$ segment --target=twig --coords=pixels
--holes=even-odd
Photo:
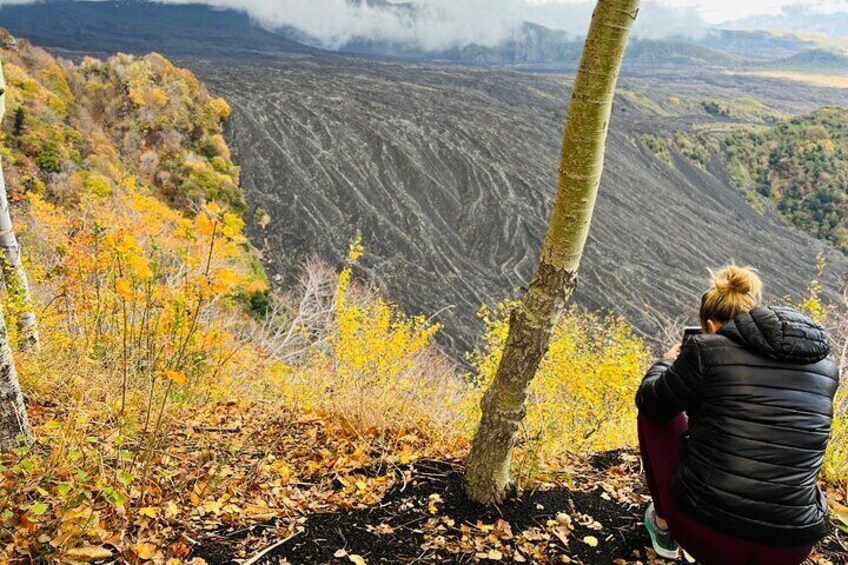
[[[283,545],[302,533],[304,530],[300,530],[286,538],[267,547],[247,560],[242,562],[241,565],[253,565],[259,562],[262,558],[273,550]]]
[[[242,430],[241,426],[233,427],[226,427],[204,426],[193,426],[192,429],[194,431],[229,433],[238,433]]]

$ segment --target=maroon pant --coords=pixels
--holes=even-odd
[[[678,467],[685,458],[684,434],[688,431],[688,421],[683,413],[670,420],[663,422],[653,421],[640,416],[638,420],[638,429],[640,448],[649,488],[658,516],[666,521],[675,540],[702,565],[799,565],[808,557],[812,549],[803,550],[775,548],[722,533],[688,518],[677,509],[671,490],[672,479]]]

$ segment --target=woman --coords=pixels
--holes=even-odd
[[[829,340],[820,326],[790,307],[759,307],[762,283],[751,269],[728,266],[714,275],[711,288],[701,297],[700,318],[703,333],[675,347],[648,371],[636,396],[640,445],[652,500],[644,520],[658,555],[677,558],[677,543],[704,565],[796,565],[803,562],[828,529],[826,501],[817,483],[831,429],[834,396],[838,385],[838,369],[828,358]]]

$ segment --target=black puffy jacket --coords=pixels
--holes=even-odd
[[[827,535],[827,505],[817,482],[831,430],[834,397],[838,386],[838,368],[827,358],[830,348],[823,328],[793,309],[758,307],[726,324],[718,334],[697,336],[687,342],[676,360],[657,363],[647,372],[636,398],[640,414],[651,419],[664,420],[686,410],[690,427],[687,457],[676,473],[672,487],[679,509],[695,520],[731,535],[776,546],[807,547]]]

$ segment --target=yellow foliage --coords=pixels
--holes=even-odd
[[[844,484],[848,473],[848,387],[844,384],[844,378],[837,396],[835,406],[835,415],[830,443],[824,464],[824,475],[830,482]]]
[[[98,196],[107,196],[112,193],[110,181],[104,175],[90,175],[85,182],[85,188]]]
[[[132,285],[128,279],[122,278],[118,278],[115,283],[115,290],[117,295],[122,299],[127,301],[133,299],[133,292]]]
[[[826,307],[821,300],[821,292],[823,291],[822,276],[827,263],[825,257],[822,253],[817,260],[817,273],[816,278],[811,281],[807,289],[807,293],[801,300],[798,305],[799,309],[807,314],[816,322],[823,325],[827,323],[828,312]]]
[[[164,374],[165,378],[179,385],[183,385],[187,382],[187,378],[185,374],[177,371],[169,370],[165,370],[163,374]]]
[[[456,376],[453,365],[435,346],[434,338],[440,327],[421,316],[408,317],[398,308],[375,294],[356,287],[352,281],[353,264],[364,252],[358,238],[351,247],[348,264],[338,275],[332,303],[332,317],[329,321],[324,340],[309,350],[303,362],[298,364],[276,363],[270,366],[267,376],[274,388],[274,395],[303,410],[317,410],[337,416],[359,432],[414,429],[428,437],[452,443],[463,440],[470,432],[478,395],[471,383]]]
[[[221,119],[225,119],[229,117],[232,111],[230,106],[228,102],[222,98],[217,98],[210,101],[209,104],[210,109]]]
[[[151,89],[150,96],[154,105],[159,108],[165,107],[168,103],[168,98],[164,91],[161,88],[155,87]]]
[[[197,414],[244,415],[247,403],[275,416],[294,409],[306,419],[317,413],[358,436],[416,438],[456,456],[478,422],[481,393],[494,376],[507,334],[509,303],[481,311],[486,330],[480,350],[471,357],[477,376],[463,376],[434,343],[441,326],[422,316],[407,316],[395,305],[354,282],[353,270],[365,253],[360,237],[349,246],[348,260],[317,309],[319,321],[304,322],[295,300],[281,304],[293,314],[272,328],[274,335],[295,336],[305,345],[288,355],[257,338],[259,324],[244,312],[240,296],[268,291],[268,284],[245,257],[244,221],[237,212],[238,170],[232,164],[219,127],[232,110],[224,100],[211,98],[191,73],[176,68],[160,55],[112,57],[107,63],[87,58],[76,67],[36,63],[16,52],[5,52],[10,104],[27,109],[27,138],[0,148],[16,178],[30,178],[31,192],[18,195],[26,218],[27,266],[39,306],[43,350],[16,356],[19,372],[33,409],[36,443],[0,481],[6,527],[0,533],[0,558],[38,555],[44,558],[99,555],[106,540],[127,539],[119,560],[158,559],[174,549],[177,539],[156,546],[143,537],[158,517],[172,524],[192,521],[196,515],[230,513],[234,525],[243,512],[230,499],[268,508],[267,498],[286,508],[286,485],[303,471],[283,459],[274,460],[267,436],[240,437],[222,462],[211,446],[221,438],[194,434],[192,425],[179,426]],[[521,477],[547,472],[570,454],[635,445],[634,392],[649,360],[649,350],[622,319],[585,313],[573,307],[560,321],[531,391],[528,416],[516,457]],[[844,386],[826,469],[832,478],[848,473],[847,401]],[[34,161],[47,142],[54,143],[68,175],[45,174]],[[820,275],[800,306],[823,322],[828,312],[820,302]],[[249,459],[251,480],[227,480],[231,458]],[[333,452],[311,473],[321,477],[343,456]],[[406,464],[418,455],[408,441],[395,460]],[[168,138],[208,140],[204,146],[155,141]],[[367,463],[362,442],[348,458]],[[116,537],[106,530],[108,523],[123,533]],[[191,136],[198,123],[202,135]]]
[[[143,91],[137,86],[131,86],[128,91],[128,97],[131,102],[137,106],[143,106],[145,103],[145,99]]]
[[[848,387],[843,377],[836,398],[832,433],[824,463],[823,469],[825,478],[833,482],[843,481],[848,474]],[[824,255],[819,255],[817,262],[817,275],[810,283],[806,293],[796,306],[811,317],[814,321],[827,327],[830,315],[834,309],[823,302],[821,295],[823,288],[822,280],[826,262]],[[845,334],[844,321],[841,330],[843,334],[837,337],[843,340],[848,338]],[[835,312],[844,318],[845,312]],[[841,371],[844,375],[845,367],[841,367]]]
[[[439,325],[428,322],[423,316],[407,317],[378,296],[366,302],[352,300],[350,290],[351,267],[347,266],[340,275],[335,298],[335,324],[330,339],[333,348],[337,370],[342,377],[361,381],[364,387],[382,386],[399,381],[400,377],[413,366],[416,354],[431,343],[433,337],[439,329]]]
[[[535,470],[538,464],[571,452],[587,452],[612,449],[635,445],[636,411],[633,396],[649,364],[650,352],[642,340],[634,335],[629,325],[621,318],[600,316],[571,308],[561,319],[555,329],[549,349],[531,386],[523,446],[517,456],[522,463],[518,468]],[[502,303],[494,312],[484,307],[480,314],[486,326],[482,349],[471,358],[483,386],[488,385],[494,377],[508,332],[508,315],[514,304]]]

